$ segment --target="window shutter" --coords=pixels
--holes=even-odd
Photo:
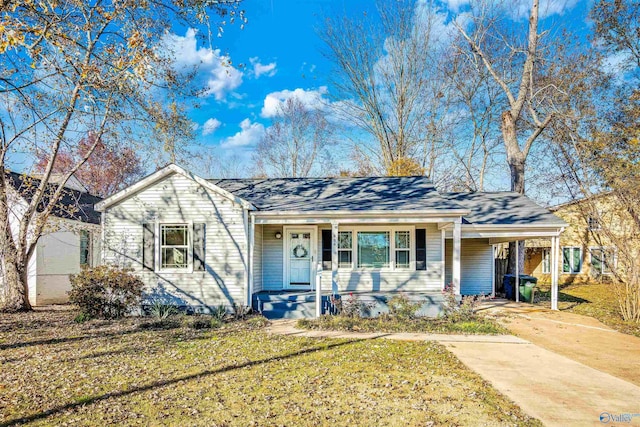
[[[143,265],[144,269],[154,271],[155,251],[155,223],[143,223]]]
[[[415,253],[416,265],[416,270],[427,270],[426,255],[426,229],[415,229],[416,239]]]
[[[193,223],[193,267],[194,271],[205,271],[205,247],[206,223]]]
[[[323,270],[327,271],[332,270],[332,230],[322,230],[322,260]]]

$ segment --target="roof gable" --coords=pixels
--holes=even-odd
[[[169,164],[134,184],[106,198],[96,205],[96,210],[101,212],[109,207],[122,201],[174,174],[178,174],[186,178],[196,182],[205,188],[211,190],[232,201],[242,206],[246,209],[256,209],[253,205],[239,196],[235,195],[224,189],[174,164]]]

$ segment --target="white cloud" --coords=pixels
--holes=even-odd
[[[264,134],[265,130],[264,126],[259,123],[252,123],[250,119],[246,118],[240,124],[241,130],[234,135],[225,139],[219,146],[224,149],[249,147],[257,144]]]
[[[262,64],[258,57],[253,57],[249,59],[253,67],[253,73],[256,78],[258,78],[263,75],[270,77],[274,76],[277,72],[276,67],[277,66],[276,62],[272,62],[268,64]]]
[[[540,0],[539,8],[540,14],[540,18],[545,18],[554,15],[563,15],[568,11],[578,4],[579,0]],[[518,19],[522,19],[528,16],[531,6],[531,0],[511,0],[507,1],[499,0],[495,0],[498,6],[503,9],[513,18]],[[449,10],[456,13],[471,3],[471,0],[445,0],[444,2],[447,6]]]
[[[299,88],[292,91],[288,90],[279,91],[268,94],[265,98],[263,107],[261,111],[261,116],[267,118],[273,117],[277,116],[281,106],[290,98],[296,98],[308,109],[322,110],[329,102],[323,98],[328,93],[327,86],[322,86],[316,90],[307,90]]]
[[[205,136],[209,135],[213,133],[220,127],[222,123],[218,120],[215,118],[210,118],[204,122],[202,129],[202,135]]]
[[[228,93],[239,87],[242,83],[243,73],[232,65],[229,57],[221,54],[220,50],[197,46],[196,30],[188,29],[184,37],[169,32],[164,38],[163,43],[167,52],[172,56],[176,70],[180,71],[184,70],[189,71],[194,67],[198,68],[197,79],[201,81],[203,88],[201,96],[206,97],[212,96],[217,100],[223,100]]]

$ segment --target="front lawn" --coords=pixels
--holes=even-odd
[[[611,289],[611,285],[596,283],[591,284],[577,284],[562,286],[560,288],[558,297],[560,310],[564,310],[578,314],[594,317],[603,323],[621,332],[633,335],[640,337],[640,323],[623,321],[619,313],[617,301],[615,296]],[[541,285],[539,295],[541,304],[550,307],[550,292],[549,285]]]
[[[75,313],[68,311],[41,311],[27,314],[0,314],[0,425],[26,424],[35,425],[195,425],[217,426],[310,425],[405,425],[540,425],[462,364],[441,345],[428,342],[397,342],[386,340],[339,340],[267,335],[259,326],[260,322],[234,324],[218,329],[196,329],[185,326],[165,329],[140,327],[138,319],[110,322],[93,321],[82,324],[72,323]]]
[[[322,330],[336,330],[360,332],[386,332],[390,333],[401,332],[447,334],[487,334],[491,335],[502,334],[510,334],[507,330],[491,319],[478,316],[474,319],[463,321],[452,322],[444,318],[433,318],[421,317],[413,319],[400,319],[390,316],[381,316],[373,318],[367,318],[336,316],[325,315],[318,319],[301,319],[297,324],[300,328]]]

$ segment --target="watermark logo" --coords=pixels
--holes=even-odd
[[[602,412],[599,416],[600,423],[607,424],[611,422],[620,423],[631,423],[634,417],[640,417],[640,413],[621,413],[615,414],[608,412]]]

